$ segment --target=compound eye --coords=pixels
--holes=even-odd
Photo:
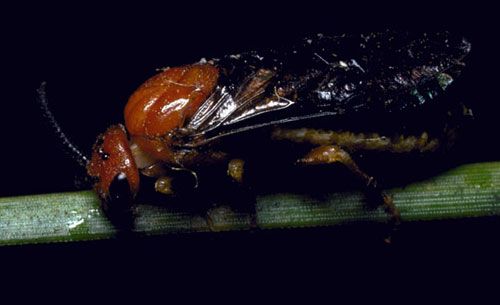
[[[108,206],[107,208],[111,207],[118,211],[127,210],[130,208],[132,202],[133,196],[130,189],[129,183],[127,177],[125,173],[119,173],[112,181],[109,188],[109,195],[107,200]]]
[[[133,195],[131,191],[127,177],[125,173],[118,173],[112,181],[109,187],[109,195],[106,200],[101,201],[104,212],[116,227],[125,231],[129,231],[133,226],[134,221],[133,202]]]

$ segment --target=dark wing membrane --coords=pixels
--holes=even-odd
[[[225,56],[214,61],[221,71],[221,79],[218,86],[185,127],[183,142],[185,146],[198,146],[227,135],[265,126],[320,117],[374,111],[388,113],[413,109],[437,99],[460,73],[464,66],[463,60],[470,50],[470,45],[464,38],[445,32],[414,35],[407,33],[386,32],[363,35],[328,36],[320,34],[310,38],[306,38],[288,48],[279,49]]]

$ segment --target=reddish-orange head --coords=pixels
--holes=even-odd
[[[113,125],[107,129],[107,131],[99,136],[93,147],[91,159],[87,167],[88,174],[97,180],[95,186],[101,198],[107,199],[110,195],[109,190],[113,182],[119,180],[127,181],[129,187],[132,195],[136,194],[139,188],[139,176],[135,161],[132,155],[125,129],[122,125]]]

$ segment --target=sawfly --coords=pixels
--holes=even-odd
[[[296,154],[296,158],[289,166],[307,166],[327,164],[341,164],[360,180],[367,194],[387,211],[392,222],[398,224],[400,215],[390,196],[383,191],[375,178],[357,164],[356,155],[368,151],[386,152],[390,154],[432,153],[453,142],[455,130],[448,120],[453,109],[465,109],[461,102],[447,99],[445,93],[465,68],[465,60],[472,46],[464,37],[448,32],[424,33],[393,32],[389,30],[375,33],[333,36],[322,34],[313,35],[286,46],[223,56],[177,67],[166,68],[146,81],[130,97],[124,109],[125,124],[113,125],[97,137],[90,160],[85,160],[88,174],[95,180],[94,188],[102,201],[104,210],[112,214],[128,214],[145,178],[153,178],[155,190],[168,196],[174,195],[179,188],[179,176],[192,176],[189,188],[198,188],[198,173],[205,168],[217,165],[236,183],[245,183],[246,159],[257,150],[260,157]],[[288,143],[286,151],[265,154],[275,149],[271,143]]]

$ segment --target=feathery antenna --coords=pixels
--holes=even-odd
[[[46,82],[42,82],[40,86],[37,91],[38,95],[38,101],[45,117],[49,122],[52,127],[61,140],[64,146],[69,150],[73,157],[81,166],[86,167],[89,160],[69,139],[62,130],[48,106],[46,91]]]

